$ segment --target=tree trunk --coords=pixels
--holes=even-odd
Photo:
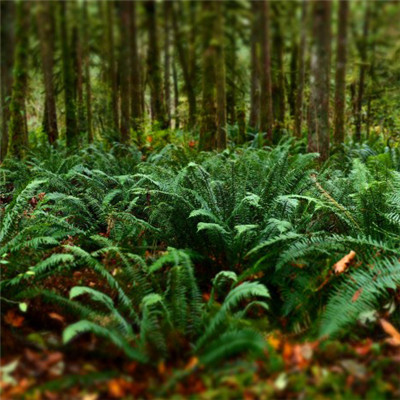
[[[106,18],[107,44],[108,72],[109,76],[108,77],[111,90],[111,103],[113,126],[114,124],[114,130],[119,131],[119,118],[118,105],[117,74],[115,58],[114,31],[113,25],[114,15],[114,3],[112,0],[106,2]]]
[[[131,44],[130,48],[131,70],[131,114],[132,126],[135,133],[138,146],[142,146],[142,139],[141,134],[143,121],[142,96],[141,71],[140,60],[138,50],[138,41],[136,9],[136,2],[130,2],[131,12],[131,28],[130,32]]]
[[[331,7],[332,5],[330,0],[315,0],[313,3],[313,19],[314,23],[313,30],[313,37],[314,41],[312,51],[311,74],[311,84],[309,126],[308,147],[308,152],[319,152],[321,161],[326,160],[329,154],[330,129],[329,122],[329,99],[330,77],[331,39]]]
[[[53,80],[54,52],[54,39],[55,29],[53,9],[54,4],[46,1],[41,1],[37,3],[38,30],[40,40],[45,92],[45,100],[46,104],[45,111],[44,120],[46,120],[46,129],[43,131],[47,134],[49,143],[53,145],[58,138],[58,133],[56,107],[56,98]]]
[[[301,30],[301,34],[298,55],[297,82],[297,86],[295,102],[294,125],[294,132],[296,137],[300,138],[302,135],[303,109],[304,84],[305,78],[305,53],[306,43],[307,21],[307,8],[308,0],[303,0],[302,5]]]
[[[363,35],[360,46],[360,55],[361,59],[359,75],[358,87],[357,96],[355,102],[355,140],[360,142],[361,138],[362,114],[362,106],[364,94],[365,84],[365,77],[367,69],[367,49],[369,32],[370,16],[370,6],[368,1],[366,1],[365,18],[364,17]]]
[[[0,151],[0,163],[4,160],[7,154],[10,116],[10,100],[12,91],[13,79],[14,45],[14,29],[15,7],[15,3],[11,1],[4,1],[0,3],[1,9],[1,55],[0,59],[1,65],[1,128]]]
[[[213,42],[214,36],[214,31],[215,21],[215,4],[205,0],[202,4],[203,19],[202,32],[203,49],[202,66],[203,77],[202,88],[202,114],[200,132],[199,149],[207,151],[215,149],[217,144],[216,141],[217,119],[216,110],[216,99],[215,95],[216,91],[215,84],[216,80],[215,71],[216,46]]]
[[[281,2],[273,2],[274,18],[272,19],[274,27],[273,44],[273,64],[274,68],[272,93],[273,99],[273,115],[278,129],[283,128],[285,117],[285,77],[283,57],[284,57],[284,39],[282,31],[282,28]]]
[[[236,57],[237,47],[236,38],[237,38],[236,34],[232,34],[229,38],[229,47],[227,48],[225,64],[226,64],[227,85],[226,96],[227,108],[226,112],[229,123],[233,125],[237,122],[236,111],[236,86],[237,78]],[[237,30],[237,20],[236,13],[234,12],[228,14],[227,19],[227,24],[235,33]]]
[[[70,47],[68,41],[68,36],[66,16],[66,11],[67,2],[59,2],[60,12],[61,45],[62,53],[63,81],[64,87],[66,124],[66,139],[67,147],[69,148],[78,146],[78,138],[76,114],[75,94],[74,85],[74,75],[71,60],[71,56]]]
[[[261,87],[260,100],[261,104],[260,121],[260,130],[266,133],[266,137],[268,141],[272,140],[273,113],[272,98],[271,68],[269,34],[269,0],[263,0],[260,5],[261,9],[260,14],[261,18]]]
[[[179,98],[178,79],[175,60],[174,58],[172,65],[173,71],[173,77],[174,97],[174,109],[175,125],[175,129],[179,129],[180,125],[179,108]]]
[[[224,51],[224,37],[223,33],[224,21],[222,13],[222,3],[217,1],[215,5],[216,11],[215,39],[214,40],[216,44],[215,63],[216,92],[217,110],[217,148],[221,150],[225,149],[227,145],[226,118],[226,87]]]
[[[129,100],[130,92],[129,83],[130,75],[129,66],[130,56],[129,52],[130,46],[130,24],[132,19],[130,2],[121,1],[117,3],[118,5],[118,10],[120,18],[119,27],[120,25],[120,48],[119,57],[120,106],[120,130],[121,134],[120,138],[122,143],[129,143],[130,113],[130,107]]]
[[[164,3],[164,86],[165,100],[167,120],[166,121],[167,127],[170,127],[171,121],[171,101],[170,78],[170,30],[171,8],[173,3],[166,1]]]
[[[251,83],[250,106],[250,111],[249,124],[251,128],[258,129],[260,120],[260,68],[261,70],[260,61],[260,15],[259,17],[260,9],[260,3],[256,1],[251,1],[252,12],[251,25]]]
[[[194,127],[196,122],[196,97],[194,87],[194,79],[193,74],[190,68],[190,54],[189,50],[185,52],[184,45],[184,39],[178,24],[177,10],[175,8],[175,4],[178,6],[181,4],[177,3],[172,3],[172,23],[174,34],[174,40],[180,65],[181,66],[186,92],[188,99],[188,128],[190,129]]]
[[[24,150],[28,145],[28,140],[25,99],[27,94],[28,76],[29,33],[30,2],[17,2],[17,9],[16,32],[15,57],[13,82],[10,108],[10,116],[9,135],[8,152],[15,157],[22,158],[24,154]]]
[[[347,27],[349,3],[347,0],[342,0],[339,2],[338,19],[337,53],[336,68],[336,73],[335,104],[334,138],[335,145],[341,144],[344,140],[345,114],[345,83],[346,69],[347,47]]]
[[[83,39],[85,48],[84,49],[84,72],[85,78],[86,100],[86,126],[88,142],[90,145],[93,141],[92,119],[91,100],[91,88],[90,65],[90,40],[88,32],[89,32],[90,22],[88,12],[88,0],[84,0],[83,5]]]
[[[151,112],[152,120],[158,122],[161,129],[167,128],[167,122],[163,98],[162,77],[162,71],[160,65],[160,56],[158,38],[156,11],[156,4],[155,0],[148,0],[144,3],[147,17],[148,43],[147,66],[148,79],[147,80],[150,87],[151,103]]]

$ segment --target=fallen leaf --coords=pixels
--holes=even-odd
[[[390,323],[384,319],[380,319],[380,323],[383,329],[387,334],[391,336],[391,337],[386,339],[386,342],[392,345],[393,346],[400,346],[400,334],[396,328]]]
[[[8,324],[14,327],[21,327],[23,323],[24,319],[24,317],[16,313],[15,310],[9,310],[6,314],[4,318],[4,321]]]
[[[357,290],[354,294],[352,298],[352,302],[358,301],[357,300],[360,296],[363,290],[363,288],[361,288]]]
[[[61,322],[63,325],[65,322],[65,318],[57,313],[53,312],[48,313],[49,317],[55,320],[57,320]]]
[[[334,264],[333,268],[335,273],[338,274],[340,274],[346,271],[349,266],[350,262],[355,258],[356,254],[353,250],[345,256],[340,260]]]
[[[120,398],[124,397],[126,393],[125,392],[126,387],[124,379],[116,378],[111,380],[107,383],[108,388],[108,392],[110,396],[116,398]]]
[[[191,357],[189,361],[185,367],[185,369],[186,371],[191,370],[196,367],[197,363],[198,365],[199,360],[198,358],[193,356],[194,357]]]

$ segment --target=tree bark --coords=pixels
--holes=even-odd
[[[252,15],[251,22],[251,83],[250,106],[250,111],[249,124],[251,128],[258,129],[260,120],[260,68],[261,70],[260,61],[261,57],[260,56],[260,3],[256,1],[251,1]]]
[[[272,59],[274,68],[272,93],[273,101],[273,113],[275,122],[278,129],[283,128],[285,117],[285,75],[283,58],[284,56],[284,40],[282,30],[281,2],[273,2],[274,19],[272,19],[274,27],[273,44],[273,55]]]
[[[0,59],[1,65],[1,126],[0,153],[0,163],[4,160],[7,154],[8,146],[10,115],[10,101],[12,92],[13,78],[14,48],[14,40],[15,42],[14,31],[15,3],[11,1],[4,1],[0,3],[1,9],[1,55]]]
[[[227,145],[226,118],[226,83],[225,70],[224,47],[224,37],[223,33],[224,21],[222,13],[222,2],[215,2],[216,10],[215,41],[216,42],[215,63],[216,92],[217,110],[217,148],[221,150],[225,149]]]
[[[128,143],[130,138],[129,132],[130,124],[130,109],[129,98],[130,94],[129,81],[130,77],[129,66],[130,54],[129,56],[130,40],[130,22],[132,19],[130,2],[120,1],[118,3],[120,20],[119,22],[121,43],[120,41],[119,63],[120,85],[120,139],[122,143]]]
[[[166,1],[164,3],[164,87],[165,99],[166,113],[167,119],[166,121],[167,127],[170,127],[171,121],[171,106],[170,71],[170,30],[171,8],[173,3]]]
[[[261,11],[260,13],[261,17],[261,87],[260,100],[261,104],[260,119],[260,130],[266,133],[266,137],[268,141],[272,140],[273,115],[272,96],[271,69],[269,33],[269,0],[264,0],[260,3]]]
[[[347,48],[347,28],[348,18],[349,2],[346,0],[339,1],[338,20],[337,53],[336,68],[336,73],[335,104],[334,138],[335,145],[341,144],[344,140],[345,114],[345,82],[346,70]]]
[[[76,114],[76,108],[74,84],[74,74],[71,61],[71,53],[68,41],[68,36],[66,16],[66,10],[67,2],[59,2],[60,12],[61,45],[62,55],[63,78],[64,90],[65,109],[66,119],[66,139],[67,147],[69,148],[78,146],[78,136]]]
[[[191,129],[195,126],[196,120],[196,97],[195,92],[193,71],[191,71],[190,64],[191,59],[190,56],[190,48],[186,52],[183,43],[184,43],[184,39],[178,24],[177,10],[175,8],[175,3],[177,7],[181,4],[173,2],[171,10],[172,12],[172,23],[174,34],[174,40],[180,65],[182,70],[184,85],[186,92],[188,100],[188,128]]]
[[[370,17],[370,5],[368,1],[366,1],[365,18],[364,17],[363,35],[360,46],[360,55],[361,59],[359,75],[358,87],[357,96],[355,100],[355,140],[360,142],[361,138],[362,116],[362,105],[364,96],[365,84],[365,77],[368,65],[367,64],[367,49],[369,33]]]
[[[10,116],[9,135],[8,152],[16,158],[22,158],[25,153],[25,149],[28,145],[27,121],[25,100],[27,92],[28,78],[29,30],[30,6],[29,2],[18,2],[16,6],[17,15],[16,26],[16,33],[15,56],[12,92],[10,107]]]
[[[330,131],[329,118],[329,99],[330,77],[331,39],[331,0],[314,0],[313,5],[313,19],[314,23],[313,30],[313,40],[311,71],[311,85],[309,122],[308,149],[309,152],[319,152],[321,161],[326,160],[329,154]]]
[[[131,68],[131,114],[132,126],[136,136],[136,142],[140,147],[142,144],[142,139],[141,134],[143,121],[142,96],[141,71],[140,60],[138,50],[137,16],[136,15],[137,10],[136,6],[136,2],[130,2],[131,12],[131,28],[130,32],[131,42],[130,50]]]
[[[91,101],[91,87],[90,64],[90,42],[89,33],[90,22],[88,12],[88,0],[84,0],[83,5],[83,37],[85,49],[84,50],[84,70],[85,80],[86,102],[86,126],[88,143],[91,144],[93,141],[92,118]]]
[[[114,31],[113,25],[114,15],[114,3],[112,0],[106,2],[106,20],[107,42],[108,73],[109,75],[108,77],[111,90],[111,103],[112,117],[114,128],[117,132],[119,128],[118,95],[117,74],[115,58]]]
[[[148,78],[147,80],[150,87],[151,103],[151,112],[152,120],[158,122],[161,129],[167,128],[167,122],[163,95],[162,80],[162,72],[160,64],[160,57],[158,37],[156,11],[156,4],[155,0],[148,0],[144,3],[147,17],[148,42],[147,67]]]
[[[40,39],[42,64],[45,90],[45,101],[46,103],[44,119],[46,120],[46,129],[44,130],[48,137],[49,144],[54,144],[58,138],[58,133],[56,107],[56,98],[53,80],[54,52],[54,41],[55,27],[53,9],[54,4],[46,1],[41,1],[37,3],[38,30]]]
[[[304,85],[305,79],[305,50],[306,46],[307,18],[307,8],[308,0],[303,0],[302,5],[301,30],[300,42],[299,46],[298,57],[297,80],[297,86],[295,102],[294,125],[294,132],[296,137],[299,138],[302,136],[303,108]]]

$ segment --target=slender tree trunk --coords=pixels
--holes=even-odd
[[[308,147],[308,152],[319,152],[321,161],[326,160],[329,154],[330,129],[329,120],[329,99],[330,77],[331,39],[331,0],[315,0],[313,3],[313,19],[314,23],[313,30],[313,37],[314,41],[312,51],[311,74],[311,84],[309,126]]]
[[[84,50],[84,72],[85,78],[86,100],[86,108],[87,136],[89,144],[93,142],[92,118],[91,101],[91,87],[90,64],[90,39],[88,34],[90,26],[90,21],[88,13],[88,0],[84,0],[83,5],[83,20],[82,24],[83,28],[83,37],[85,49]]]
[[[281,2],[273,2],[272,4],[275,16],[272,20],[274,25],[273,46],[273,62],[274,68],[272,93],[273,99],[273,115],[278,129],[283,128],[285,117],[285,77],[283,57],[284,55],[284,39],[282,31],[282,28]]]
[[[227,145],[226,118],[226,83],[225,70],[224,47],[224,38],[223,31],[224,23],[222,6],[222,2],[216,2],[216,18],[215,35],[216,49],[215,65],[216,89],[217,111],[217,148],[221,150],[225,149]]]
[[[179,129],[180,125],[179,110],[179,96],[178,79],[175,59],[174,59],[172,64],[173,72],[173,76],[174,96],[174,107],[175,125],[175,129]]]
[[[66,11],[67,2],[59,2],[60,12],[61,45],[62,53],[63,78],[65,102],[66,124],[66,137],[67,147],[69,148],[78,146],[78,138],[76,114],[75,94],[74,85],[74,75],[71,60],[71,53],[68,41],[68,36],[66,16]]]
[[[20,158],[24,156],[24,150],[28,145],[27,121],[25,100],[27,92],[28,78],[29,31],[30,5],[28,2],[17,2],[17,9],[16,32],[15,56],[12,92],[10,107],[10,116],[9,135],[8,152],[15,157]]]
[[[171,101],[170,78],[170,30],[171,8],[173,3],[166,1],[164,3],[164,86],[165,100],[167,120],[166,121],[167,126],[170,127],[171,121]]]
[[[147,66],[147,80],[150,87],[151,101],[151,112],[153,121],[157,121],[162,129],[167,128],[167,121],[164,103],[162,85],[162,72],[160,64],[160,57],[157,27],[156,8],[156,4],[155,0],[148,0],[144,3],[147,17],[148,43]]]
[[[141,134],[143,121],[142,96],[141,71],[140,60],[138,50],[138,46],[137,19],[136,15],[137,7],[135,2],[130,2],[132,18],[131,19],[131,28],[130,32],[131,44],[130,48],[131,70],[131,116],[133,129],[136,134],[136,142],[140,147],[142,144],[142,139]]]
[[[183,78],[188,99],[188,127],[189,129],[193,128],[196,122],[196,98],[194,84],[194,80],[193,73],[190,68],[190,54],[189,50],[185,52],[184,45],[184,39],[178,24],[177,10],[175,8],[175,4],[178,6],[181,4],[177,3],[172,3],[172,22],[174,34],[174,40],[180,65],[182,70]]]
[[[53,80],[54,50],[54,39],[55,29],[53,9],[54,4],[46,1],[41,1],[37,3],[37,9],[38,29],[40,41],[45,91],[45,101],[46,103],[44,119],[46,121],[45,130],[50,144],[54,144],[58,138],[58,133],[56,107],[56,98]]]
[[[266,133],[266,137],[268,141],[272,140],[273,113],[272,98],[271,68],[269,34],[269,0],[263,0],[260,5],[261,7],[261,67],[261,87],[260,100],[261,104],[260,121],[260,130]]]
[[[365,18],[364,17],[363,35],[360,46],[360,53],[361,61],[359,75],[358,88],[356,100],[355,105],[355,140],[360,142],[361,138],[362,116],[362,105],[364,96],[365,84],[365,77],[368,65],[367,64],[367,49],[369,33],[370,17],[370,5],[368,1],[366,1]]]
[[[297,66],[298,54],[299,50],[296,38],[296,35],[293,34],[291,48],[290,71],[290,80],[288,90],[288,100],[290,112],[290,115],[293,119],[295,116],[295,103],[297,88]]]
[[[13,79],[13,75],[12,71],[14,60],[14,29],[15,7],[15,3],[10,1],[4,1],[0,3],[1,9],[1,55],[0,59],[1,67],[1,128],[0,151],[0,161],[1,163],[7,155],[10,115],[10,100],[12,91]]]
[[[296,137],[300,138],[302,135],[303,109],[304,86],[305,78],[305,53],[306,43],[307,21],[307,8],[308,0],[303,0],[302,5],[301,30],[300,42],[299,47],[298,57],[297,80],[297,86],[295,102],[294,125],[294,132]]]
[[[202,115],[200,129],[199,149],[207,151],[217,148],[216,137],[217,126],[216,103],[216,99],[215,95],[216,91],[215,85],[216,79],[215,72],[216,45],[213,43],[214,35],[214,30],[209,27],[215,27],[215,4],[205,0],[202,4],[203,19],[202,30],[203,51],[202,64],[203,72],[202,76],[203,80],[202,85]]]
[[[346,69],[347,47],[347,30],[348,18],[349,2],[346,0],[339,1],[338,20],[337,53],[336,68],[336,77],[335,100],[335,111],[334,134],[334,141],[336,145],[341,144],[344,140],[345,116],[345,83]]]
[[[130,80],[129,64],[130,56],[129,52],[130,44],[130,23],[132,19],[131,11],[132,9],[129,2],[123,1],[118,2],[120,21],[119,20],[120,32],[120,40],[121,38],[119,56],[120,92],[120,121],[121,143],[129,143],[130,112],[129,95],[130,97],[129,78]]]
[[[114,33],[113,22],[114,24],[114,2],[111,0],[106,2],[106,23],[107,39],[108,71],[109,77],[108,77],[111,90],[111,101],[112,117],[115,131],[119,131],[118,95],[117,72],[116,67],[115,56]]]
[[[226,94],[227,110],[226,110],[229,123],[233,125],[237,121],[236,112],[236,90],[237,74],[236,59],[237,45],[236,40],[237,38],[235,34],[229,36],[229,46],[227,49],[225,60],[227,75],[227,89]],[[235,33],[237,29],[237,18],[235,13],[229,13],[227,17],[227,25],[230,26]]]
[[[81,135],[86,129],[83,95],[83,58],[82,43],[80,35],[79,28],[76,22],[73,28],[73,41],[72,39],[74,66],[75,86],[76,90],[75,94],[76,102],[77,122],[77,126],[78,134]],[[74,14],[77,22],[79,19],[80,9],[79,10],[80,5],[78,3],[74,3]]]
[[[261,70],[260,61],[260,22],[259,18],[260,8],[260,2],[255,1],[251,1],[252,14],[251,33],[251,83],[250,106],[250,111],[249,124],[251,128],[258,129],[260,120],[260,68]]]

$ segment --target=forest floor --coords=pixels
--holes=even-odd
[[[362,340],[349,337],[345,340],[332,340],[307,342],[276,330],[266,336],[268,347],[265,359],[250,363],[239,359],[212,373],[196,367],[197,360],[193,357],[186,365],[168,365],[161,363],[156,367],[143,366],[128,360],[94,336],[84,334],[73,348],[61,349],[61,333],[67,322],[67,316],[60,314],[52,307],[37,303],[30,305],[31,311],[27,317],[17,308],[10,308],[5,314],[2,321],[2,347],[4,351],[1,360],[2,372],[1,387],[3,400],[16,398],[53,400],[70,399],[90,400],[119,398],[132,399],[172,398],[177,399],[195,398],[204,399],[326,399],[400,399],[399,373],[400,369],[400,347],[393,345],[400,339],[386,327],[387,332],[377,329],[372,338]]]

